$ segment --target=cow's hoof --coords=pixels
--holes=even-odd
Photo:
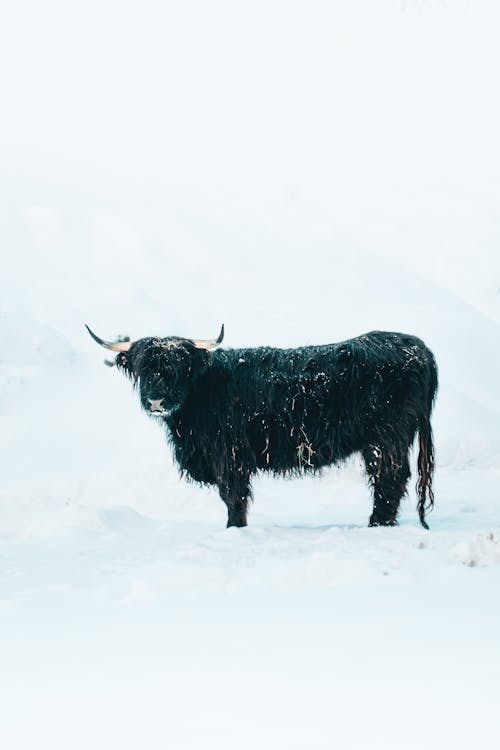
[[[383,526],[388,527],[395,526],[399,525],[397,519],[386,520],[374,519],[370,519],[368,526],[370,527],[374,527]]]

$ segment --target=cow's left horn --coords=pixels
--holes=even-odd
[[[128,351],[131,347],[133,342],[129,340],[120,341],[114,342],[107,342],[103,340],[93,333],[91,329],[86,325],[87,330],[93,339],[99,344],[105,348],[113,351],[120,352],[124,352]]]
[[[215,348],[222,342],[224,335],[224,324],[222,324],[221,330],[219,335],[217,339],[213,340],[192,340],[196,348],[205,349],[211,349]]]

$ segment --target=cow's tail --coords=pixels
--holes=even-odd
[[[433,438],[431,423],[431,413],[438,386],[437,366],[434,357],[428,349],[429,358],[427,371],[425,403],[424,412],[419,419],[418,431],[419,437],[418,470],[417,492],[418,496],[417,509],[421,524],[425,529],[429,528],[425,518],[426,511],[432,510],[434,503],[434,494],[432,485],[435,461]]]

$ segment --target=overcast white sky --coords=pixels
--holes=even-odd
[[[435,0],[393,0],[310,2],[15,2],[3,10],[0,33],[1,117],[0,216],[8,275],[21,280],[49,272],[59,282],[60,295],[69,295],[71,275],[83,277],[82,256],[107,280],[101,298],[133,302],[136,316],[144,306],[131,276],[151,253],[163,258],[162,268],[147,269],[151,288],[170,268],[177,277],[177,293],[188,296],[197,272],[208,277],[223,266],[230,274],[226,283],[244,289],[267,274],[264,261],[299,269],[290,297],[299,295],[298,284],[329,260],[330,273],[353,251],[390,258],[461,293],[488,315],[498,320],[498,284],[491,271],[500,239],[498,204],[500,197],[499,9],[497,3]],[[39,252],[47,265],[38,269],[34,258]],[[199,328],[205,314],[201,309],[192,324]],[[248,257],[255,258],[259,272],[248,268]],[[109,289],[110,273],[119,291]],[[169,314],[180,305],[176,297]]]
[[[302,195],[332,189],[374,191],[379,183],[404,182],[402,172],[423,174],[426,167],[438,176],[456,157],[473,178],[480,175],[486,192],[493,189],[498,170],[497,138],[499,121],[498,86],[498,11],[493,3],[396,0],[279,3],[271,2],[13,3],[4,11],[1,31],[2,105],[2,145],[6,162],[2,182],[8,196],[39,202],[41,192],[54,198],[83,196],[92,203],[147,204],[175,197],[179,204],[197,202],[220,214],[222,203],[231,202],[231,210],[243,211],[241,197],[261,204],[280,200],[279,190]]]

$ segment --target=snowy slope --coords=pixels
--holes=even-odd
[[[0,742],[6,748],[248,748],[459,748],[495,746],[500,682],[499,618],[500,538],[500,271],[498,204],[500,196],[497,11],[492,3],[358,2],[237,3],[93,4],[73,8],[57,2],[11,7],[0,50],[13,74],[5,83],[0,190],[0,401],[2,477],[0,492]],[[84,322],[107,339],[119,334],[212,337],[225,322],[227,346],[289,346],[337,341],[375,328],[406,331],[422,336],[437,356],[441,385],[434,418],[437,453],[436,504],[427,533],[417,523],[414,488],[404,504],[398,529],[367,529],[371,498],[357,458],[317,479],[294,481],[257,478],[249,528],[225,530],[225,510],[215,492],[180,481],[161,431],[142,414],[130,384],[101,363],[105,355],[87,336]]]

